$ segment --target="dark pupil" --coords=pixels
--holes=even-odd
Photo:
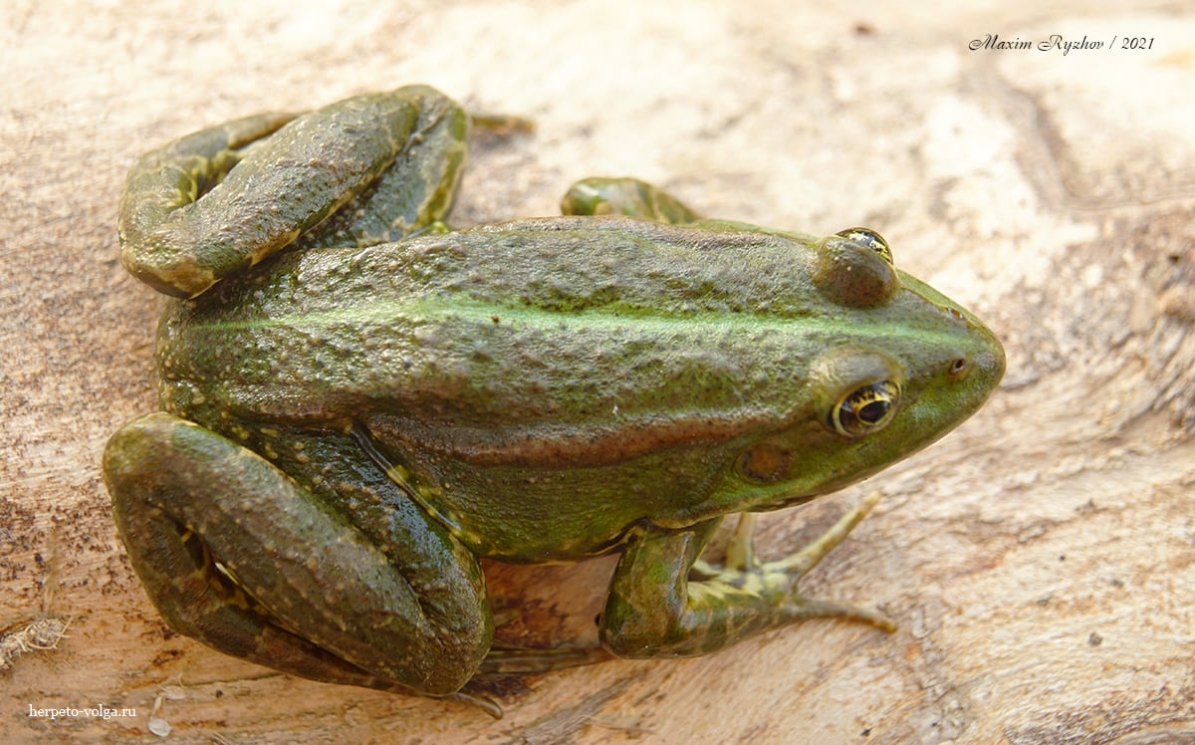
[[[888,401],[882,400],[877,400],[868,403],[858,411],[858,416],[861,421],[871,424],[874,424],[882,420],[888,410],[889,406]]]

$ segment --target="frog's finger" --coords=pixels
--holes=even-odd
[[[385,506],[389,546],[406,553],[407,563],[397,566],[365,533],[330,510],[329,506],[260,456],[215,433],[162,412],[129,423],[112,437],[105,451],[104,472],[113,501],[114,516],[134,567],[156,606],[173,628],[227,653],[306,678],[439,697],[454,693],[471,677],[487,651],[493,634],[481,573],[475,560],[421,510],[401,504],[404,494],[366,495],[359,488],[352,497]],[[345,451],[346,469],[370,468],[363,453],[355,464]],[[384,474],[370,484],[384,483]]]
[[[727,547],[725,561],[725,568],[743,571],[756,568],[759,563],[756,556],[753,543],[754,533],[758,520],[758,513],[745,512],[740,514],[739,521]]]
[[[894,622],[882,614],[875,611],[844,603],[793,596],[794,604],[799,608],[799,612],[794,614],[794,620],[806,620],[824,618],[853,621],[866,624],[888,633],[894,633],[898,628]]]
[[[443,98],[430,89],[421,88],[413,97],[409,89],[358,96],[298,117],[252,148],[222,180],[194,201],[178,204],[180,195],[191,197],[192,191],[172,186],[169,176],[162,177],[166,194],[157,198],[160,221],[137,219],[137,230],[123,232],[122,260],[131,273],[162,292],[181,297],[195,297],[226,275],[256,263],[294,242],[299,235],[321,222],[375,180],[411,142],[421,137],[421,91]],[[147,187],[137,187],[123,202],[123,210],[139,213]],[[130,176],[140,180],[149,167],[138,166]]]
[[[469,117],[476,132],[486,132],[496,137],[507,137],[517,133],[533,133],[537,127],[533,120],[515,115],[472,112]]]

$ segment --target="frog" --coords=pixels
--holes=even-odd
[[[606,658],[665,659],[713,653],[765,632],[817,617],[862,622],[891,632],[895,624],[877,611],[801,595],[797,583],[861,521],[879,499],[875,491],[796,554],[764,562],[753,549],[755,517],[844,490],[939,439],[978,410],[1000,382],[1006,362],[1001,342],[974,314],[895,266],[890,244],[873,229],[854,227],[823,237],[702,216],[670,193],[636,178],[588,178],[573,184],[559,215],[453,229],[447,223],[466,157],[472,118],[458,103],[426,85],[362,94],[310,112],[255,115],[205,129],[148,152],[131,167],[119,206],[120,259],[132,275],[168,297],[155,335],[159,409],[119,428],[105,446],[102,468],[118,532],[148,596],[170,628],[227,654],[316,681],[475,703],[498,717],[502,710],[476,689],[484,675],[543,671]],[[512,650],[498,645],[481,560],[526,564],[570,562],[618,554],[598,623],[600,649]],[[721,558],[710,543],[723,520],[739,518]]]

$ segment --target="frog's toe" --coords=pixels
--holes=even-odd
[[[897,625],[881,613],[852,605],[822,600],[810,599],[798,596],[789,599],[798,609],[790,618],[797,619],[827,618],[865,623],[888,633],[893,633],[898,629]]]
[[[761,570],[768,574],[780,572],[801,577],[811,570],[850,534],[853,529],[866,517],[880,500],[881,496],[877,490],[868,494],[853,508],[846,513],[828,530],[800,551],[786,558],[761,565]]]

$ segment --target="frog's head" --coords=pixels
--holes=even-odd
[[[795,403],[786,409],[780,425],[741,439],[733,468],[727,470],[705,507],[721,512],[772,510],[799,503],[859,481],[941,438],[975,412],[992,393],[1006,370],[1004,350],[994,334],[969,312],[919,280],[894,268],[887,243],[871,230],[855,228],[809,245],[808,287],[821,298],[816,317],[801,321],[809,325],[807,365]]]

